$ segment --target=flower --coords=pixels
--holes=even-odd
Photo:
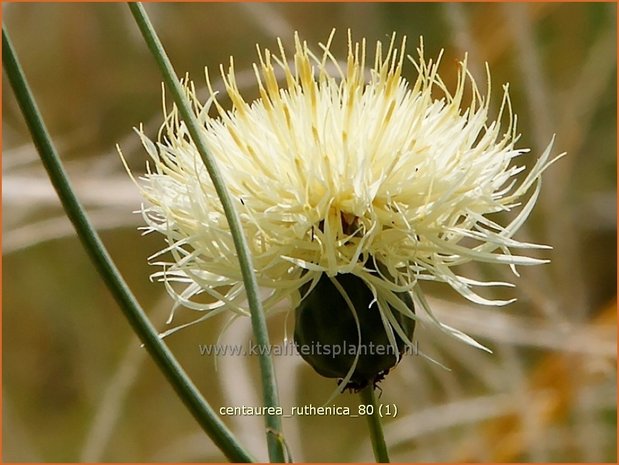
[[[236,82],[233,60],[221,71],[232,109],[224,109],[206,74],[210,97],[204,105],[198,100],[193,83],[183,82],[211,153],[215,158],[238,210],[251,252],[259,286],[265,291],[264,310],[270,314],[282,300],[291,299],[293,309],[299,307],[321,280],[347,274],[366,285],[380,314],[384,331],[393,345],[395,333],[408,340],[393,313],[415,320],[422,308],[444,331],[481,348],[470,337],[434,319],[423,295],[420,281],[445,282],[467,299],[478,304],[503,305],[512,301],[487,300],[472,289],[476,286],[503,285],[507,283],[481,282],[456,274],[458,265],[476,261],[514,266],[539,264],[548,261],[511,253],[512,249],[543,248],[547,246],[521,242],[513,238],[532,210],[539,193],[542,173],[549,163],[552,142],[525,176],[516,177],[526,168],[513,162],[529,150],[515,147],[518,136],[506,85],[497,120],[489,118],[490,86],[484,97],[467,69],[466,58],[460,65],[456,88],[451,92],[438,74],[440,59],[425,61],[422,40],[416,61],[409,57],[418,75],[412,84],[402,75],[405,63],[405,38],[398,47],[395,33],[386,48],[378,41],[373,66],[366,65],[366,41],[353,43],[349,32],[346,63],[339,62],[330,50],[333,34],[317,55],[295,34],[293,59],[289,61],[279,40],[279,54],[258,48],[259,62],[254,68],[260,97],[251,103],[244,100]],[[149,230],[165,234],[168,246],[152,258],[169,253],[173,260],[154,262],[164,268],[152,276],[164,282],[178,304],[205,313],[197,322],[223,311],[248,316],[243,283],[230,230],[212,182],[175,107],[167,111],[164,104],[165,120],[155,144],[140,130],[139,135],[153,163],[139,184],[146,205],[141,209]],[[501,225],[492,213],[519,211],[507,225]],[[403,293],[411,297],[417,312],[401,298]],[[214,105],[217,116],[208,114]],[[210,295],[208,303],[200,294]]]

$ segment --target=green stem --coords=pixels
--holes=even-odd
[[[371,406],[371,414],[366,415],[374,454],[377,463],[389,463],[390,461],[385,440],[378,407],[374,391],[374,387],[371,383],[360,392],[361,401],[366,407]]]
[[[149,353],[181,399],[204,430],[230,461],[239,462],[252,462],[253,458],[240,444],[212,409],[161,339],[118,271],[75,194],[41,117],[7,33],[4,25],[2,26],[3,66],[45,168],[68,216],[89,256],[119,305],[134,330],[138,335]]]
[[[141,32],[161,71],[166,84],[172,92],[173,97],[179,111],[188,128],[189,133],[211,178],[227,219],[237,253],[248,300],[254,337],[258,345],[264,347],[270,347],[265,317],[259,294],[250,251],[241,226],[240,220],[215,159],[209,153],[202,133],[203,128],[196,119],[171,63],[150,21],[144,8],[140,2],[132,2],[128,5]],[[264,351],[259,355],[263,392],[263,402],[266,407],[273,407],[273,411],[279,407],[279,402],[273,363],[270,355]],[[283,437],[281,431],[281,417],[277,415],[265,415],[265,421],[267,442],[270,460],[274,462],[284,462],[285,458]]]

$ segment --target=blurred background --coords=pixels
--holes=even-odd
[[[509,82],[522,136],[519,146],[532,148],[529,165],[556,133],[555,153],[569,152],[545,174],[541,199],[518,239],[553,245],[554,249],[538,255],[552,259],[552,264],[520,270],[520,279],[500,267],[470,267],[462,273],[513,282],[518,286],[501,295],[488,288],[485,297],[519,297],[517,302],[505,308],[485,308],[466,301],[443,286],[425,288],[438,317],[478,339],[495,352],[491,355],[454,341],[427,326],[418,328],[419,348],[451,369],[447,371],[421,357],[407,357],[381,384],[381,402],[398,405],[398,416],[384,420],[393,461],[616,462],[616,5],[608,3],[446,4],[297,4],[151,4],[146,7],[179,74],[187,71],[203,89],[204,65],[215,71],[234,54],[239,83],[248,99],[256,95],[251,64],[256,60],[255,43],[274,49],[279,35],[290,51],[294,29],[316,49],[334,26],[338,30],[333,47],[336,56],[344,56],[347,28],[372,43],[395,32],[408,35],[411,56],[422,34],[428,58],[445,49],[441,75],[451,87],[455,81],[458,60],[468,51],[471,70],[485,89],[484,62],[490,63],[495,110],[503,83]],[[220,461],[224,458],[200,429],[147,357],[77,241],[42,168],[6,79],[3,75],[2,207],[3,211],[3,461]],[[157,269],[147,264],[147,257],[165,246],[160,236],[140,237],[139,195],[123,168],[114,146],[119,143],[134,173],[143,172],[146,155],[132,129],[142,123],[153,138],[161,121],[161,78],[124,4],[3,4],[4,19],[43,115],[77,191],[121,271],[158,328],[164,330],[171,303],[162,286],[147,279]],[[226,405],[261,405],[256,359],[237,357],[201,357],[197,344],[214,344],[226,320],[214,319],[171,336],[167,342],[214,408]],[[286,438],[295,461],[373,461],[364,418],[306,416],[284,419]],[[336,383],[320,377],[298,357],[275,357],[282,404],[287,411],[292,405],[324,404]],[[261,417],[228,417],[224,420],[254,453],[266,460]],[[232,326],[221,339],[225,343],[247,343],[252,332],[246,319]],[[283,316],[269,320],[273,343],[281,343],[287,332]],[[356,409],[358,397],[347,393],[333,401]],[[414,80],[414,69],[409,63],[405,76]]]

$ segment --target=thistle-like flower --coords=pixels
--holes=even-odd
[[[356,327],[345,327],[355,342],[366,340],[365,313],[372,311],[372,332],[401,352],[402,344],[411,344],[412,323],[423,309],[446,332],[477,346],[471,338],[435,320],[421,292],[421,281],[445,282],[473,303],[502,306],[510,301],[489,300],[474,292],[473,287],[506,283],[482,283],[457,274],[457,266],[474,261],[514,266],[539,264],[545,261],[511,253],[512,249],[541,248],[545,246],[520,242],[513,238],[533,208],[539,193],[542,172],[550,163],[551,143],[525,176],[516,176],[526,169],[513,161],[529,150],[516,147],[516,122],[505,85],[497,120],[489,120],[490,82],[486,96],[481,94],[464,61],[460,65],[456,87],[450,92],[438,73],[440,59],[426,61],[421,43],[416,61],[409,57],[418,75],[412,84],[402,74],[406,63],[405,40],[397,45],[395,34],[387,46],[377,42],[373,66],[366,64],[366,42],[353,43],[349,35],[347,60],[340,62],[329,52],[333,34],[317,55],[295,35],[295,54],[289,62],[280,41],[278,54],[258,48],[259,64],[254,67],[260,98],[246,103],[238,89],[232,59],[228,69],[220,68],[232,108],[223,107],[206,74],[210,97],[205,104],[198,101],[193,83],[185,82],[186,91],[193,104],[211,154],[215,157],[237,208],[250,247],[258,283],[265,292],[264,309],[268,314],[285,298],[298,310],[296,333],[302,324],[330,316],[329,299],[339,299]],[[225,311],[247,316],[244,288],[230,230],[211,180],[175,108],[166,112],[156,145],[138,131],[153,164],[139,184],[146,203],[142,210],[149,230],[164,233],[168,246],[155,256],[170,253],[172,261],[155,261],[164,268],[153,276],[163,281],[180,306],[207,312],[201,319]],[[387,364],[351,380],[361,384],[374,380],[393,365]],[[502,226],[491,213],[517,211],[510,223]],[[327,376],[343,376],[341,370],[316,369]],[[352,287],[365,288],[355,301]],[[214,105],[217,116],[208,115]],[[206,293],[211,299],[197,298]]]

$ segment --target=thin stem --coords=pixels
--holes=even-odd
[[[269,339],[264,312],[262,307],[250,252],[241,225],[240,220],[215,159],[209,154],[202,132],[203,128],[196,119],[172,65],[150,21],[144,8],[140,2],[130,3],[128,5],[141,32],[161,71],[166,84],[172,92],[173,98],[204,164],[211,178],[227,219],[237,253],[248,300],[254,337],[259,346],[269,347]],[[263,400],[265,407],[272,407],[274,412],[279,406],[278,392],[272,360],[267,351],[261,351],[259,358],[263,391]],[[281,415],[265,415],[266,434],[270,461],[275,462],[285,462],[285,457],[283,436],[281,432]]]
[[[45,126],[30,90],[4,25],[2,26],[3,66],[45,168],[68,216],[75,228],[78,236],[97,270],[100,274],[135,332],[140,338],[148,352],[199,424],[230,461],[238,462],[250,462],[254,459],[244,449],[215,413],[158,335],[145,313],[123,279],[86,215],[85,211],[74,193],[66,173]]]
[[[370,405],[371,414],[366,415],[374,454],[377,463],[389,463],[390,461],[385,440],[378,407],[374,391],[374,387],[371,383],[360,391],[361,402],[366,406],[366,410]]]

